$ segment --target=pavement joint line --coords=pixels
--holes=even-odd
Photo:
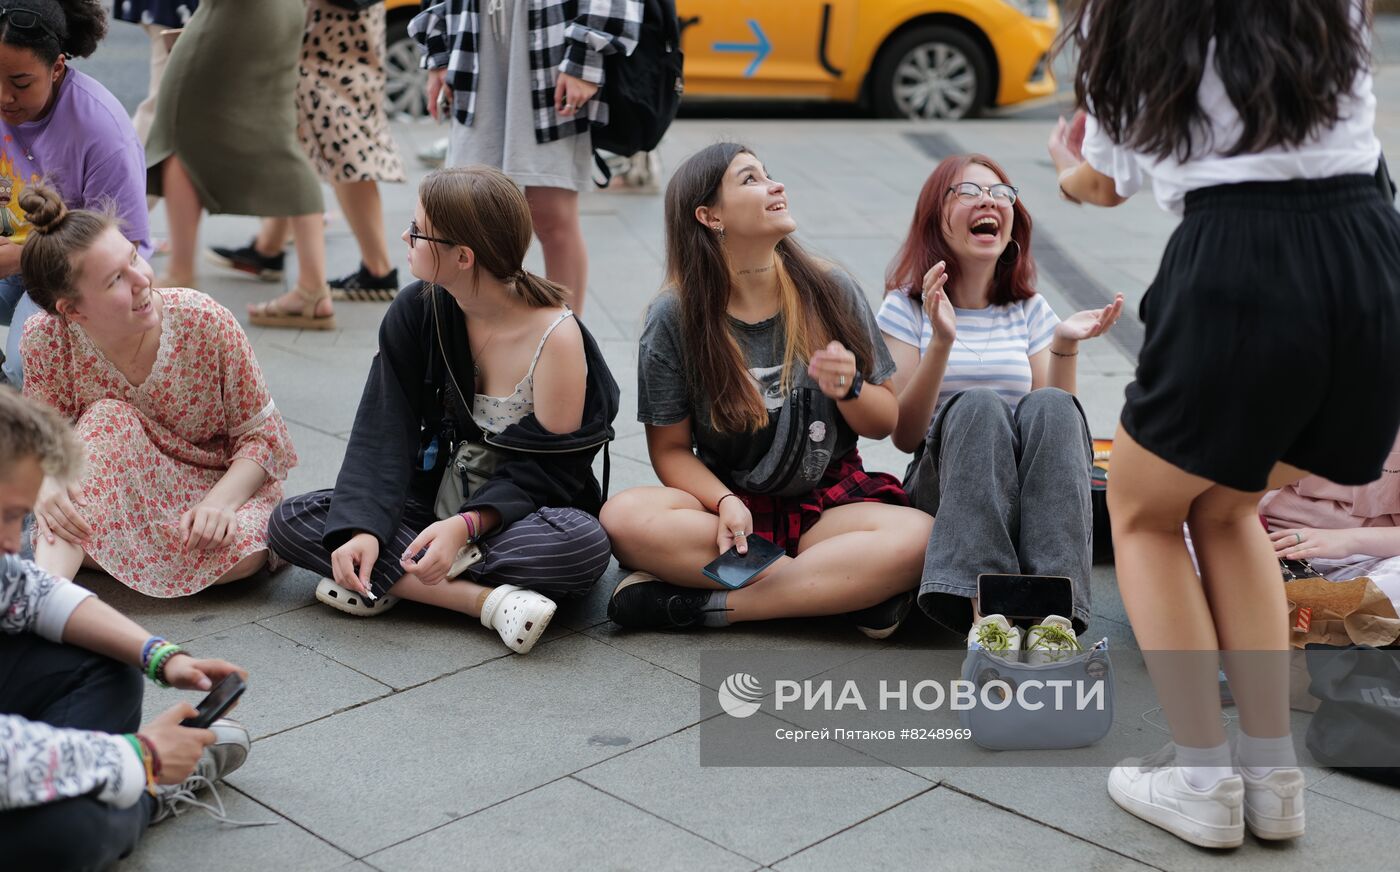
[[[260,619],[252,623],[259,627],[291,642],[296,646],[363,676],[393,692],[394,688],[386,682],[350,664],[342,662],[334,657],[264,624],[263,625]]]
[[[670,826],[689,834],[730,854],[758,864],[760,869],[767,868],[762,861],[742,853],[734,848],[720,843],[679,823],[670,820],[625,798],[612,793],[603,788],[575,777],[571,774],[568,778],[588,788],[633,808]]]
[[[870,814],[863,818],[837,830],[775,861],[769,866],[781,863],[815,847],[890,811],[940,788],[939,784],[931,784],[930,786],[904,799]]]
[[[1035,824],[1068,836],[1072,839],[1090,844],[1140,865],[1163,872],[1171,872],[1171,870],[1145,861],[1116,849],[1052,824],[1037,819],[1023,812],[978,795],[967,789],[945,782],[940,786],[979,802],[1022,818]]]
[[[662,664],[656,663],[640,655],[613,644],[609,640],[583,632],[579,633],[627,656],[693,684],[702,689],[710,689],[701,682],[680,673]],[[611,619],[605,619],[587,629],[593,629]],[[694,723],[700,723],[707,719],[703,719]]]
[[[282,822],[288,823],[301,830],[348,858],[341,866],[357,860],[355,856],[289,816],[278,811],[272,806],[246,791],[226,782],[221,782],[222,786],[244,797],[248,800],[280,818]]]
[[[1371,808],[1357,804],[1351,801],[1327,794],[1314,791],[1315,785],[1307,785],[1306,790],[1315,792],[1317,797],[1328,800],[1334,801],[1359,810],[1388,821],[1400,821],[1400,817],[1391,816],[1383,814]]]
[[[331,438],[348,442],[348,433],[345,437],[322,428],[291,417],[283,413],[283,420],[288,423],[295,424],[300,427]]]

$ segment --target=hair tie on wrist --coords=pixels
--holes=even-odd
[[[716,503],[715,509],[716,515],[719,511],[724,498],[734,497],[738,496],[734,492],[729,492],[719,498]]]

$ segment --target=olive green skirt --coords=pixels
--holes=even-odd
[[[316,213],[324,210],[319,180],[298,142],[295,92],[305,17],[304,0],[203,0],[175,43],[161,81],[152,130],[147,143],[148,193],[162,195],[162,163],[174,155],[182,162],[208,212],[276,217]]]

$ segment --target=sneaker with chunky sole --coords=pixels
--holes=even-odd
[[[241,723],[230,719],[218,719],[209,727],[216,735],[215,742],[205,748],[192,773],[182,783],[158,786],[156,794],[156,808],[151,821],[153,825],[173,816],[178,816],[189,808],[201,808],[220,822],[236,826],[259,826],[273,824],[277,821],[238,821],[229,819],[217,789],[217,783],[243,765],[248,756],[251,744],[249,732]],[[209,791],[213,804],[204,803],[196,796],[199,791]]]
[[[1301,768],[1281,768],[1273,770],[1262,778],[1252,778],[1246,769],[1240,771],[1244,789],[1244,824],[1257,838],[1265,840],[1283,840],[1302,837],[1305,827],[1304,800],[1305,778]]]
[[[1028,653],[1028,662],[1035,664],[1057,661],[1083,649],[1074,631],[1072,623],[1069,619],[1056,615],[1051,615],[1046,617],[1042,623],[1031,626],[1025,637],[1025,649]]]
[[[362,263],[357,271],[345,276],[328,280],[332,299],[356,302],[391,302],[399,290],[396,269],[392,269],[383,276],[375,276]]]
[[[624,628],[639,629],[680,629],[699,625],[708,609],[706,607],[711,591],[677,586],[662,581],[650,573],[634,572],[620,582],[609,600],[608,615],[613,622]]]
[[[981,617],[973,624],[967,638],[969,648],[976,646],[995,653],[1007,653],[1021,650],[1022,636],[1019,628],[1010,624],[1002,614],[992,614]]]
[[[240,248],[218,247],[211,247],[205,251],[206,260],[216,265],[253,275],[262,281],[271,282],[281,281],[284,273],[285,256],[283,252],[270,256],[264,255],[257,251],[252,241],[246,246]]]
[[[914,603],[915,595],[913,590],[893,596],[882,603],[848,614],[849,618],[859,631],[871,639],[885,639],[896,632],[910,613]]]
[[[1126,811],[1175,835],[1189,843],[1208,848],[1226,849],[1241,846],[1244,836],[1244,783],[1239,775],[1230,775],[1208,790],[1198,791],[1186,782],[1182,768],[1170,764],[1170,757],[1161,752],[1146,758],[1130,758],[1111,768],[1108,780],[1108,791],[1113,801]]]

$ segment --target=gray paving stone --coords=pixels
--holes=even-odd
[[[1112,872],[1150,868],[1108,850],[943,787],[924,793],[774,865],[781,872],[821,872],[862,868],[875,856],[884,872],[903,870],[1023,868],[1030,860],[1036,868],[1083,870],[1087,872]]]
[[[699,726],[687,730],[575,774],[577,778],[759,863],[772,863],[932,787],[929,782],[898,769],[857,765],[846,767],[754,768],[699,767]],[[857,756],[832,745],[832,759],[857,763]],[[756,716],[780,724],[763,712]]]
[[[353,617],[318,603],[265,620],[261,625],[302,646],[398,690],[500,657],[513,656],[495,631],[482,626],[479,620],[451,611],[403,601],[391,612],[372,619]],[[543,645],[570,632],[551,623],[539,645]],[[406,643],[411,640],[413,654],[407,657]]]
[[[234,776],[236,786],[355,856],[363,856],[690,725],[696,718],[696,685],[578,634],[546,646],[523,658],[503,658],[257,743],[256,760]]]
[[[278,821],[272,826],[239,828],[223,825],[196,808],[152,827],[145,835],[133,854],[114,868],[115,872],[180,872],[196,868],[203,872],[244,872],[251,869],[297,870],[301,872],[341,869],[351,857],[233,789],[225,787],[220,791],[229,819],[244,821]],[[211,802],[206,790],[198,795],[202,801]]]
[[[113,607],[152,632],[179,643],[295,609],[314,599],[315,576],[290,567],[274,575],[260,574],[242,581],[207,588],[196,595],[172,599],[158,599],[137,593],[104,574],[88,571],[79,572],[77,580]]]
[[[1378,815],[1400,821],[1400,798],[1395,788],[1356,777],[1340,770],[1321,770],[1316,781],[1310,781],[1309,790],[1351,805],[1368,810]]]
[[[195,654],[228,660],[249,670],[248,688],[232,716],[247,727],[254,740],[295,727],[389,693],[391,688],[256,624],[247,624],[193,640],[188,646]],[[149,688],[143,700],[144,721],[183,698],[197,704],[203,693]]]
[[[385,872],[431,872],[445,868],[494,872],[506,865],[521,869],[635,870],[639,872],[680,872],[706,870],[745,872],[754,867],[754,863],[574,779],[564,778],[370,856],[366,859]],[[503,846],[509,846],[510,863],[503,863]]]

